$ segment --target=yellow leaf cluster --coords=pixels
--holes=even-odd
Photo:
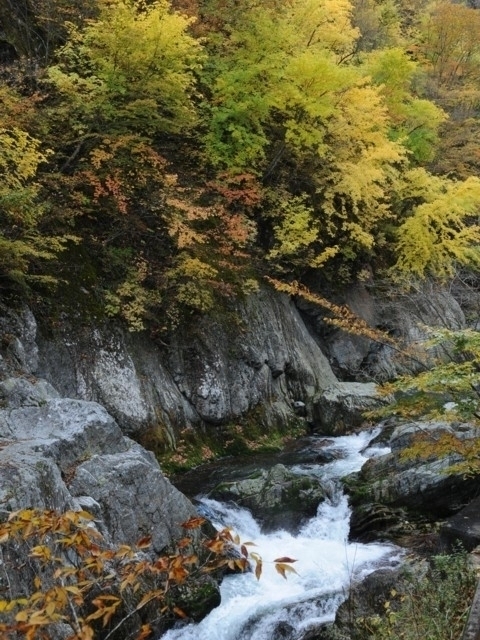
[[[420,278],[430,275],[445,279],[453,274],[457,265],[480,265],[480,257],[477,246],[480,241],[480,227],[477,222],[480,209],[480,182],[478,178],[471,177],[463,182],[444,181],[442,192],[414,209],[413,213],[398,229],[397,251],[398,258],[392,272],[400,278],[407,277],[411,274]]]

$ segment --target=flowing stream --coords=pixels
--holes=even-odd
[[[286,638],[293,640],[300,638],[310,628],[334,619],[336,610],[347,595],[350,584],[381,566],[392,566],[398,563],[401,552],[392,545],[348,543],[350,510],[339,479],[344,476],[360,469],[367,458],[388,452],[385,448],[366,448],[379,431],[378,430],[336,438],[325,448],[335,454],[336,460],[326,464],[297,464],[291,467],[295,472],[318,476],[329,488],[330,498],[320,505],[316,516],[306,523],[296,536],[281,530],[264,535],[249,511],[209,499],[201,500],[201,508],[219,529],[229,525],[239,535],[242,541],[255,541],[256,547],[249,547],[263,558],[263,574],[258,582],[252,572],[225,577],[221,587],[221,605],[215,609],[201,622],[170,630],[162,636],[162,640],[275,640]],[[285,556],[298,560],[292,565],[298,573],[288,573],[286,581],[275,570],[274,559]]]

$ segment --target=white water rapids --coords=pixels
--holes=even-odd
[[[249,547],[263,558],[263,574],[258,582],[252,572],[225,577],[221,587],[221,605],[215,609],[201,622],[170,630],[162,636],[162,640],[274,640],[286,637],[294,640],[311,627],[333,619],[337,608],[346,597],[350,584],[379,567],[398,563],[400,551],[388,544],[364,544],[348,542],[350,510],[338,479],[359,469],[369,457],[387,452],[387,449],[364,449],[379,431],[375,430],[333,439],[328,448],[341,455],[331,463],[321,465],[305,464],[292,467],[297,473],[315,474],[331,486],[331,498],[320,505],[317,514],[295,535],[282,531],[264,535],[249,511],[207,499],[202,501],[206,514],[220,528],[230,526],[240,537],[242,541],[255,541],[256,547]],[[298,559],[293,566],[297,573],[288,573],[286,581],[275,571],[274,560],[283,556]]]

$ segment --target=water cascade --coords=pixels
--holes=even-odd
[[[258,582],[253,573],[227,576],[221,586],[222,603],[201,622],[170,630],[162,636],[162,640],[267,640],[302,638],[305,631],[323,622],[333,620],[336,610],[348,593],[349,586],[377,568],[397,564],[401,553],[397,547],[385,544],[348,543],[350,509],[339,478],[360,469],[367,458],[388,452],[385,448],[366,448],[379,431],[374,430],[354,435],[335,438],[328,447],[337,458],[328,464],[302,464],[291,467],[295,472],[318,475],[324,485],[328,483],[330,497],[319,505],[317,514],[295,536],[285,531],[263,534],[249,511],[208,499],[202,499],[202,510],[219,529],[229,525],[244,541],[254,541],[256,546],[251,548],[263,558],[263,574]],[[275,571],[274,560],[283,556],[298,559],[293,566],[297,573],[289,573],[286,581]]]

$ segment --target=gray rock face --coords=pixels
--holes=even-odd
[[[234,322],[223,319],[218,322],[206,317],[200,318],[195,326],[175,335],[168,346],[156,346],[145,335],[129,333],[113,327],[70,329],[66,325],[57,336],[39,339],[39,361],[38,374],[52,383],[62,395],[100,402],[112,414],[126,433],[138,434],[150,427],[160,428],[167,442],[173,443],[181,428],[229,424],[255,411],[256,418],[266,429],[302,419],[316,422],[319,415],[323,416],[318,426],[333,431],[335,426],[327,421],[358,419],[358,408],[351,400],[353,395],[367,396],[360,386],[345,393],[344,388],[336,395],[334,411],[322,412],[323,393],[340,386],[327,360],[307,329],[295,306],[287,297],[271,291],[264,290],[239,303]],[[342,415],[341,406],[345,399],[347,409]]]
[[[282,464],[278,464],[267,471],[263,470],[245,479],[218,485],[211,493],[212,497],[222,500],[234,500],[236,504],[250,509],[261,524],[265,531],[274,530],[279,528],[297,532],[305,520],[315,515],[319,504],[325,499],[326,493],[318,479],[293,473]]]
[[[126,433],[134,434],[150,427],[160,427],[167,441],[174,442],[174,426],[195,425],[200,422],[200,416],[182,394],[170,375],[164,354],[144,336],[125,332],[111,325],[98,328],[84,327],[75,330],[67,325],[53,338],[46,339],[39,337],[40,353],[40,363],[38,374],[47,379],[58,389],[62,396],[72,397],[99,402],[112,414]]]
[[[167,552],[174,542],[185,535],[181,524],[197,513],[187,498],[173,487],[163,475],[154,456],[125,436],[113,418],[98,403],[61,398],[49,384],[41,380],[34,384],[22,378],[7,378],[0,385],[0,519],[4,520],[13,511],[25,509],[55,510],[59,512],[86,510],[94,516],[93,526],[102,534],[104,545],[134,545],[143,536],[151,536],[153,553]],[[0,546],[0,591],[8,592],[8,598],[31,593],[35,569],[27,557],[32,547],[13,542]],[[187,581],[178,597],[187,614],[199,619],[219,604],[220,596],[216,579],[209,578]],[[125,618],[125,628],[111,638],[136,637],[142,623],[151,619],[160,630],[169,621],[155,609],[138,615],[134,608]],[[68,624],[49,625],[48,633],[51,640],[64,640],[74,633]],[[140,586],[139,596],[149,589],[148,580]],[[195,531],[193,546],[200,548]],[[20,566],[25,567],[21,572],[15,569]]]
[[[447,468],[462,459],[456,454],[439,459],[434,458],[424,459],[402,460],[401,455],[404,448],[409,445],[416,434],[427,434],[435,438],[446,432],[453,433],[461,439],[478,438],[478,430],[469,424],[452,424],[429,422],[420,422],[403,425],[394,431],[391,438],[392,454],[369,460],[363,467],[359,477],[362,488],[360,502],[365,503],[377,503],[396,507],[403,506],[413,510],[418,510],[436,517],[445,517],[456,512],[470,500],[480,488],[480,481],[479,477],[465,478],[463,473],[446,473]]]
[[[426,282],[416,291],[405,293],[397,291],[381,291],[371,283],[369,287],[359,284],[346,289],[338,302],[347,305],[357,316],[366,321],[369,326],[381,329],[394,338],[401,344],[409,347],[412,358],[402,358],[398,351],[386,344],[376,343],[364,337],[352,335],[337,329],[328,328],[323,319],[325,314],[322,310],[301,302],[300,307],[309,317],[314,330],[319,337],[319,342],[329,359],[336,374],[343,378],[361,380],[375,380],[379,382],[392,379],[402,374],[418,371],[419,366],[415,358],[427,362],[433,357],[441,357],[445,355],[440,349],[427,355],[423,347],[427,337],[426,326],[458,329],[465,326],[465,317],[459,304],[450,291],[441,288],[432,283]]]
[[[95,403],[78,400],[61,399],[47,383],[32,384],[23,378],[5,380],[0,386],[4,407],[0,412],[0,514],[23,508],[55,509],[60,511],[83,508],[92,511],[98,520],[98,526],[108,541],[132,544],[145,534],[152,534],[154,550],[160,551],[182,534],[180,524],[196,512],[191,503],[171,485],[162,474],[154,456],[124,436],[116,423],[103,407]]]
[[[460,541],[465,549],[470,551],[476,548],[480,543],[480,498],[477,497],[457,513],[446,520],[441,529],[441,538],[451,546],[455,545],[456,542]]]
[[[34,317],[28,307],[15,311],[0,305],[0,334],[1,338],[0,349],[0,376],[6,376],[16,372],[32,373],[38,368],[38,349],[36,341],[37,325]]]

